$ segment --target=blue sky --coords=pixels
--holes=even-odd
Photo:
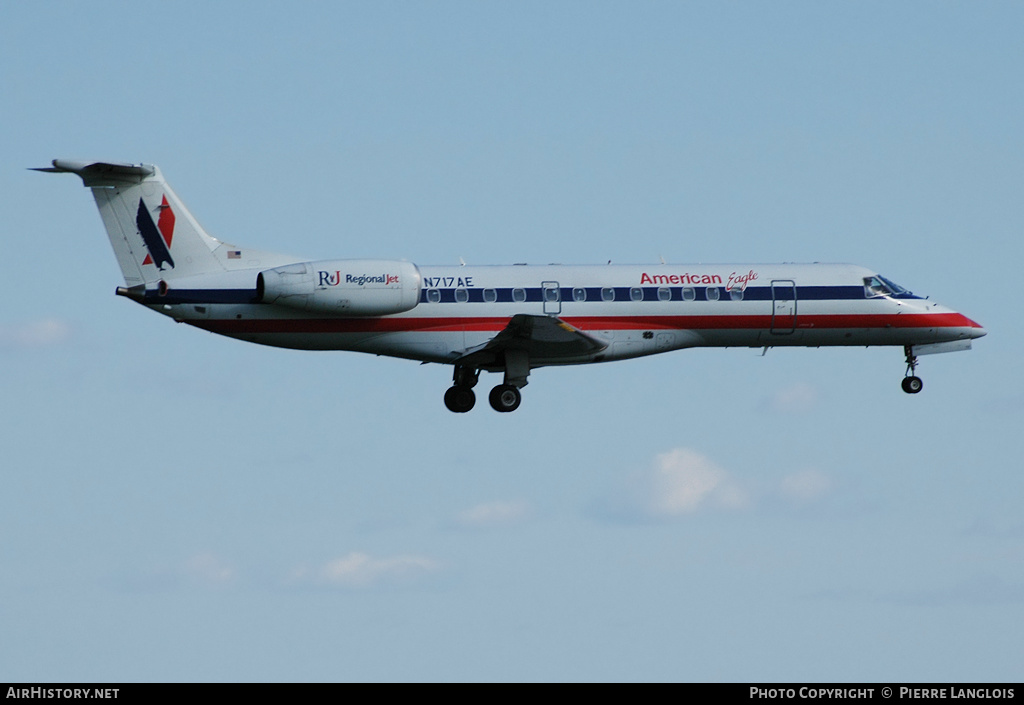
[[[1020,681],[1024,674],[1024,522],[1020,515],[1024,383],[1018,364],[1023,335],[1012,291],[1022,259],[1024,9],[1017,3],[215,3],[52,3],[6,3],[0,10],[0,178],[4,227],[0,325],[3,463],[0,479],[0,681],[439,680]],[[535,371],[516,414],[449,414],[441,402],[450,369],[346,353],[304,353],[251,346],[178,325],[112,294],[121,278],[90,196],[77,179],[28,172],[55,157],[156,163],[211,234],[228,241],[315,258],[394,257],[421,263],[527,263],[855,261],[967,314],[990,331],[971,352],[922,358],[923,394],[901,392],[902,351],[891,349],[694,350],[609,365]]]

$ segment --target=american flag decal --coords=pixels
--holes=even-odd
[[[227,259],[241,259],[241,254],[242,254],[240,250],[233,250],[227,252]]]

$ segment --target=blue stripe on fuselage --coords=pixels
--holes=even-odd
[[[256,289],[171,289],[162,297],[154,289],[146,292],[144,303],[151,304],[241,304],[258,303]],[[731,292],[724,287],[648,287],[610,287],[614,292],[614,302],[630,302],[687,301],[683,297],[683,289],[691,289],[694,297],[688,301],[709,301],[707,289],[719,289],[719,301],[731,301]],[[464,289],[467,303],[539,303],[543,301],[544,288],[538,287],[525,287],[477,288]],[[798,301],[823,300],[867,300],[863,286],[797,286]],[[574,287],[560,287],[561,302],[586,303],[600,302],[609,303],[602,299],[602,287],[576,287],[585,291],[585,299],[574,300]],[[457,303],[456,288],[439,288],[421,290],[420,303]],[[772,301],[772,288],[767,287],[748,287],[742,291],[742,301]],[[440,301],[430,302],[427,294],[432,291],[437,292]],[[658,289],[668,289],[670,298],[661,300]],[[642,298],[632,299],[631,292],[634,288],[642,291]],[[485,291],[494,291],[495,301],[485,300]],[[517,300],[513,291],[523,291],[524,299]],[[901,295],[893,298],[922,298],[912,295]]]

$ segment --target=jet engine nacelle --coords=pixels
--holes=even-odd
[[[257,298],[260,302],[305,310],[345,316],[375,316],[401,313],[413,309],[420,300],[421,276],[414,263],[389,260],[326,260],[293,264],[262,271],[257,278]]]

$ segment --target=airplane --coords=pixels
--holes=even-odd
[[[924,387],[916,373],[919,355],[966,350],[987,331],[963,314],[916,295],[872,270],[851,264],[745,264],[559,265],[418,266],[409,261],[376,259],[307,260],[222,242],[207,234],[153,165],[59,160],[35,171],[77,174],[91,190],[126,283],[115,292],[175,320],[221,335],[270,346],[311,350],[348,350],[453,366],[453,383],[443,396],[448,409],[459,414],[472,410],[480,371],[503,373],[503,381],[489,392],[489,404],[499,412],[516,411],[532,368],[606,362],[695,347],[843,346],[902,346],[907,366],[901,388],[912,395]]]

